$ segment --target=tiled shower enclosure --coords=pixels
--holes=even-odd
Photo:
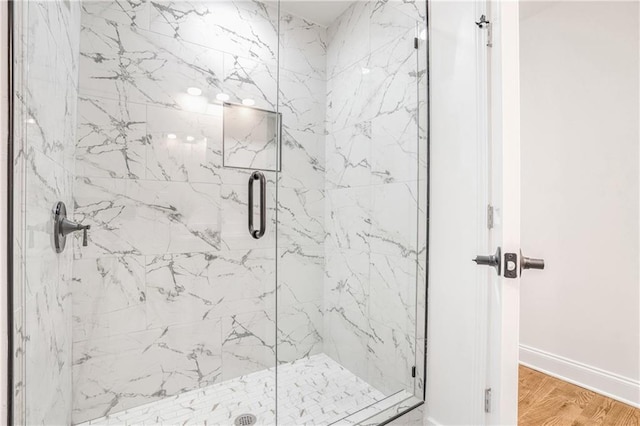
[[[223,0],[165,2],[141,0],[91,1],[14,1],[15,171],[14,208],[14,421],[19,424],[232,424],[238,415],[253,414],[259,424],[354,424],[399,412],[423,401],[426,305],[427,105],[426,3],[418,0],[345,1],[305,7],[304,2]],[[265,176],[265,234],[257,240],[248,232],[249,181],[255,171]],[[79,232],[68,235],[66,249],[58,254],[53,245],[53,209],[58,200],[66,203],[69,219],[90,227],[86,247]],[[259,183],[254,184],[253,220],[259,223]],[[316,12],[320,6],[337,10],[330,21]]]

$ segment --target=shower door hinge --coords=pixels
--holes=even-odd
[[[487,31],[487,41],[486,46],[488,47],[492,47],[492,25],[491,23],[487,18],[485,14],[481,15],[480,20],[474,23],[481,29],[486,29]]]
[[[484,394],[484,409],[485,413],[490,413],[491,411],[491,388],[486,388]]]
[[[419,41],[418,37],[414,37],[414,49],[418,49],[419,47]]]
[[[415,378],[416,376],[416,366],[412,366],[411,372],[412,376],[412,378]]]
[[[487,228],[489,229],[493,229],[494,225],[494,207],[491,205],[487,205]]]

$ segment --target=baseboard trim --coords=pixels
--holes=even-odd
[[[546,374],[593,391],[629,405],[640,408],[640,382],[560,356],[525,345],[520,345],[519,355],[521,364]]]
[[[431,417],[429,415],[426,420],[426,421],[425,425],[430,426],[440,426],[442,425]]]

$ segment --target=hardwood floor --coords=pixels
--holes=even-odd
[[[522,426],[563,425],[581,426],[586,425],[630,425],[640,426],[640,410],[596,393],[533,370],[520,365],[519,374],[519,417],[518,424]]]

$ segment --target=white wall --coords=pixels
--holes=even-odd
[[[638,176],[639,10],[636,2],[573,2],[557,3],[525,2],[521,8],[522,184],[522,248],[525,255],[546,258],[547,268],[544,272],[528,271],[523,274],[521,300],[521,362],[629,403],[640,404],[640,330]]]

